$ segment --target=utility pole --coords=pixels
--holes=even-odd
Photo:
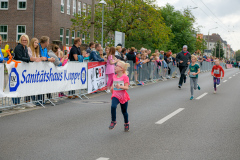
[[[91,29],[90,33],[91,31],[90,36],[90,42],[94,42],[94,25],[95,11],[95,0],[92,0],[91,15]]]
[[[217,43],[215,43],[215,56],[216,58],[216,53]]]
[[[220,40],[219,42],[219,60],[220,58]]]

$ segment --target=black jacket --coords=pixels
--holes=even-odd
[[[188,66],[188,64],[186,63],[191,62],[191,55],[192,54],[188,53],[187,54],[185,57],[183,51],[182,51],[178,53],[176,59],[177,62],[179,62],[179,66]],[[180,63],[180,61],[183,61],[183,63]]]
[[[28,54],[28,50],[26,45],[24,50],[24,48],[23,45],[19,43],[15,48],[14,51],[15,55],[14,59],[17,60],[23,61],[24,62],[28,62],[26,63],[30,62],[30,58]]]
[[[134,53],[135,52],[129,52],[127,55],[127,60],[132,61],[134,62],[132,63],[136,63],[136,57]]]
[[[82,55],[80,48],[78,48],[74,45],[73,45],[70,51],[69,56],[69,60],[72,61],[77,61],[75,60],[73,55],[75,54],[80,55]]]

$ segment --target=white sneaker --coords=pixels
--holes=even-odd
[[[214,91],[214,94],[216,94],[216,91]]]
[[[33,103],[29,103],[34,107],[35,107],[37,106]]]
[[[106,90],[107,93],[110,93],[110,90]]]
[[[20,110],[24,110],[26,108],[22,106],[18,106],[13,109]]]
[[[59,102],[55,99],[51,99],[51,102],[55,103]]]

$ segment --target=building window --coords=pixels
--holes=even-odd
[[[0,34],[2,37],[2,41],[7,41],[8,27],[7,25],[0,25]]]
[[[92,13],[91,12],[91,5],[88,5],[88,14]]]
[[[61,0],[61,13],[64,13],[64,1],[66,0]]]
[[[16,41],[19,41],[19,39],[21,36],[22,35],[26,34],[26,26],[24,25],[17,25],[17,35],[16,39],[17,37]]]
[[[8,0],[0,0],[0,9],[4,9],[2,10],[7,9],[8,9]]]
[[[86,3],[83,3],[83,13],[85,17],[86,15]]]
[[[60,28],[60,40],[62,43],[63,44],[64,31],[64,28]]]
[[[66,45],[69,45],[69,32],[70,32],[68,28],[66,31]]]
[[[77,37],[80,37],[80,31],[77,32]]]
[[[67,0],[67,14],[71,15],[70,14],[70,0]]]
[[[72,34],[72,46],[74,43],[75,35],[75,31],[73,29]]]
[[[26,10],[27,6],[27,0],[18,0],[17,6],[18,4],[17,9],[20,10]]]
[[[76,13],[76,0],[73,0],[73,15],[77,14]]]
[[[85,34],[82,34],[82,43],[85,44]]]
[[[88,32],[86,35],[85,41],[86,43],[90,43],[90,34]]]
[[[78,13],[81,17],[81,2],[78,2]]]

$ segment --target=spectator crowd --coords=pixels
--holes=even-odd
[[[134,68],[134,81],[139,85],[138,76],[138,70],[145,64],[150,62],[154,62],[158,66],[164,68],[163,77],[167,77],[170,73],[171,69],[168,64],[172,63],[171,64],[175,66],[180,65],[176,58],[177,54],[173,54],[171,50],[165,51],[162,50],[160,51],[156,49],[153,53],[150,49],[143,48],[137,49],[133,47],[129,48],[122,48],[121,44],[115,47],[106,47],[105,49],[98,43],[91,42],[86,50],[81,50],[80,47],[82,43],[81,38],[75,38],[74,43],[70,50],[69,54],[65,54],[58,45],[54,44],[50,45],[50,40],[48,36],[43,36],[39,39],[35,38],[29,39],[28,35],[21,35],[18,45],[14,48],[13,52],[14,56],[14,60],[28,63],[31,62],[37,62],[46,61],[52,63],[58,67],[66,65],[70,61],[86,62],[91,61],[107,62],[106,67],[106,74],[108,75],[107,92],[111,92],[109,90],[112,85],[113,81],[114,69],[115,64],[120,61],[127,61],[132,63]],[[44,100],[45,95],[39,95],[35,96],[25,97],[26,107],[33,107],[36,105],[42,105],[45,103],[56,102],[56,100],[52,98],[50,93],[46,95],[48,101]],[[201,64],[203,61],[210,62],[214,62],[218,57],[203,55],[200,53],[193,53],[197,57],[197,61]],[[75,93],[75,91],[68,91],[68,98],[74,99],[79,97]],[[8,59],[8,57],[4,57],[2,53],[0,47],[0,63],[5,63]],[[13,98],[12,100],[15,105],[18,105],[20,102],[20,98]],[[67,96],[63,93],[59,93],[59,97],[64,97]],[[28,103],[32,99],[33,101],[38,100],[38,103]],[[2,37],[0,35],[0,46],[2,42]],[[222,62],[225,62],[224,58],[219,60]],[[17,108],[23,109],[23,107],[21,106]],[[226,61],[228,63],[232,63],[234,62]]]

